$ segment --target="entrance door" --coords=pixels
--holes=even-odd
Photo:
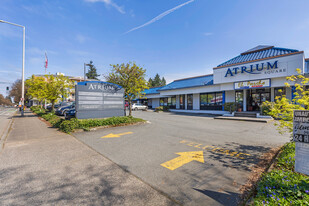
[[[180,95],[179,98],[180,109],[185,109],[185,95]]]
[[[187,97],[187,110],[192,110],[193,108],[193,94],[188,94]]]
[[[243,92],[241,89],[240,91],[236,91],[235,93],[235,97],[236,109],[235,107],[236,111],[243,111]]]
[[[247,90],[247,110],[250,111],[260,111],[260,107],[264,101],[270,101],[271,96],[270,93],[270,89],[268,88],[266,89],[255,89]]]

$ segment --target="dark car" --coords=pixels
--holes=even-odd
[[[61,102],[59,103],[54,105],[54,109],[58,109],[60,107],[72,105],[72,102]],[[48,105],[50,106],[47,106],[47,110],[51,111],[52,109],[52,105]]]
[[[67,110],[64,115],[65,115],[65,119],[68,120],[72,119],[70,118],[75,118],[76,116],[75,115],[76,113],[75,108],[73,109]]]
[[[72,105],[63,106],[58,108],[55,112],[56,115],[60,115],[61,116],[65,114],[65,112],[71,109],[75,108],[75,103],[70,104]]]

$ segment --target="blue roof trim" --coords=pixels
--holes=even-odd
[[[119,87],[117,88],[122,88],[122,86],[112,83],[108,82],[98,81],[85,81],[83,82],[78,82],[77,85],[87,85],[87,83],[99,83],[104,84],[102,83],[106,84],[110,84]]]
[[[258,46],[254,48],[247,51],[238,56],[231,59],[217,66],[218,67],[228,66],[234,64],[240,63],[262,59],[270,57],[272,57],[299,52],[299,50],[283,48],[278,47],[266,46]],[[251,53],[246,53],[249,52]]]
[[[164,87],[153,87],[155,88],[150,88],[143,91],[143,93],[147,95],[150,94],[159,94],[160,92],[158,90]]]
[[[184,79],[176,80],[173,82],[165,86],[161,89],[157,90],[159,91],[162,91],[171,90],[188,88],[206,86],[213,85],[213,75],[204,75],[206,76],[201,76]]]

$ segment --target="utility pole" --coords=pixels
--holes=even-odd
[[[25,26],[20,25],[13,23],[2,20],[0,20],[0,23],[4,23],[19,27],[23,28],[23,41],[22,58],[22,94],[21,103],[22,101],[21,110],[21,116],[24,116],[24,74],[25,58]]]

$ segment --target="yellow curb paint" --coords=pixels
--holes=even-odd
[[[123,133],[115,134],[111,133],[100,138],[116,138],[120,137],[124,135],[133,134],[133,132],[127,132]]]
[[[203,163],[204,163],[204,158],[203,151],[193,151],[191,152],[185,152],[175,153],[179,155],[181,155],[180,156],[171,160],[161,164],[161,166],[162,166],[168,169],[173,171],[174,170],[186,164],[191,162],[192,161],[197,161]]]

